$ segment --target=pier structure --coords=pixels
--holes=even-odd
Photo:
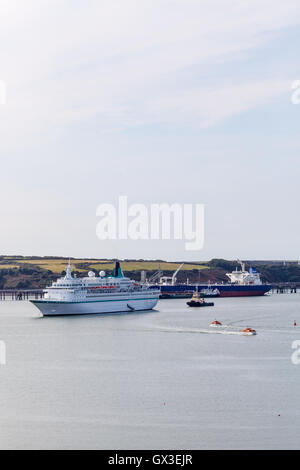
[[[300,287],[300,283],[286,282],[282,282],[284,283],[277,283],[272,284],[272,293],[280,293],[278,294],[287,293],[297,293],[297,289],[299,289]]]
[[[44,293],[43,289],[7,289],[0,289],[0,301],[11,300],[17,301],[24,300],[35,300],[44,298]],[[300,288],[300,283],[284,282],[286,283],[272,283],[271,293],[275,293],[279,294],[290,293],[292,294],[297,293]],[[176,296],[178,298],[184,298],[189,297],[192,293],[192,291],[186,291],[188,292],[181,293]],[[161,295],[161,298],[168,298],[168,296]]]
[[[3,300],[21,300],[40,299],[44,297],[43,289],[0,289],[0,301]]]

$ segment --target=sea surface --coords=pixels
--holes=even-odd
[[[23,301],[0,301],[0,340],[6,344],[6,365],[0,365],[0,449],[275,449],[300,449],[300,366],[292,363],[292,343],[300,338],[300,294],[273,294],[262,297],[214,299],[216,306],[198,309],[186,307],[186,300],[161,300],[154,311],[130,314],[42,318],[31,303]],[[232,334],[246,325],[256,329],[258,335],[249,337]],[[209,327],[210,321],[217,319],[227,326],[221,334]],[[299,326],[293,327],[295,319]]]

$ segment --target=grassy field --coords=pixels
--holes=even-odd
[[[181,263],[161,262],[162,263],[147,261],[140,262],[136,261],[121,261],[120,263],[123,270],[126,271],[139,271],[143,270],[148,271],[153,271],[158,270],[159,266],[161,270],[166,271],[175,271],[179,267]],[[114,263],[100,262],[102,263],[91,263],[90,267],[97,270],[101,269],[106,270],[110,270],[114,268]],[[181,268],[185,270],[201,269],[205,269],[206,266],[190,264],[183,264],[185,265]]]
[[[35,259],[15,257],[9,257],[0,258],[0,269],[17,267],[29,265],[30,266],[37,266],[55,273],[61,273],[65,268],[69,260],[62,258],[45,258]],[[124,271],[156,271],[159,267],[164,271],[175,271],[182,263],[147,261],[121,261],[121,266]],[[71,259],[71,264],[74,270],[81,272],[91,269],[112,271],[115,262],[107,260],[75,259]],[[182,270],[206,269],[207,266],[195,263],[195,264],[188,263],[183,266]]]
[[[16,264],[0,264],[0,269],[8,269],[19,268],[20,266]]]

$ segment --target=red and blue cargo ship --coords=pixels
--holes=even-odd
[[[203,290],[203,291],[207,290],[215,292],[218,291],[221,297],[235,297],[258,296],[262,296],[271,290],[271,284],[264,284],[261,280],[260,275],[255,268],[250,268],[250,270],[246,272],[244,263],[240,262],[241,266],[241,270],[236,269],[236,270],[226,274],[229,279],[230,283],[200,284],[187,284],[165,283],[160,284],[161,292],[162,297],[179,297],[184,296],[184,294],[192,293],[198,287],[199,291]]]

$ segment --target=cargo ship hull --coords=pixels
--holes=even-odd
[[[256,285],[243,285],[221,284],[211,284],[209,287],[212,289],[218,289],[220,293],[220,297],[240,297],[257,296],[261,296],[265,294],[270,291],[271,285],[266,284]],[[196,285],[179,284],[175,285],[161,285],[161,294],[165,294],[171,297],[177,294],[187,292],[192,292],[196,289]],[[198,287],[199,291],[208,287],[208,284],[204,285],[199,284]]]

